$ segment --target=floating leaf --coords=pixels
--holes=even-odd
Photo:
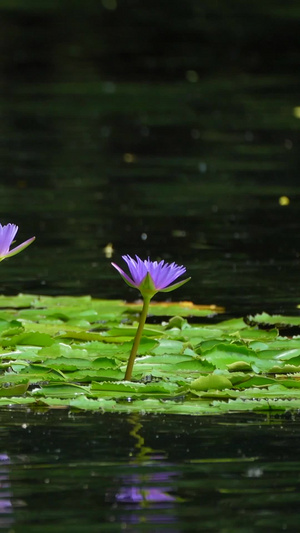
[[[198,391],[216,390],[231,389],[232,385],[231,381],[227,377],[220,375],[211,374],[207,376],[201,376],[195,380],[191,382],[191,388]]]
[[[113,380],[118,381],[124,378],[124,371],[116,369],[99,369],[97,370],[87,369],[85,370],[79,370],[68,373],[67,372],[65,376],[65,380],[69,382],[86,383],[90,383],[94,380],[101,381]]]
[[[54,343],[54,339],[49,335],[44,333],[30,332],[25,332],[17,335],[13,335],[12,337],[6,338],[2,338],[1,341],[2,346],[6,347],[9,346],[25,345],[34,346],[49,346]]]
[[[89,390],[82,386],[75,384],[63,384],[59,383],[59,384],[46,385],[36,389],[31,393],[35,396],[51,396],[61,398],[73,398],[80,394],[85,394]]]
[[[224,308],[213,305],[206,306],[204,305],[197,305],[192,302],[188,301],[176,302],[158,302],[152,301],[151,305],[150,314],[153,316],[180,316],[184,317],[189,316],[202,317],[224,312]],[[142,304],[138,303],[133,303],[131,304],[127,304],[127,308],[135,312],[142,310]]]
[[[173,383],[151,383],[147,384],[141,383],[115,382],[109,382],[97,383],[93,382],[91,388],[91,393],[97,392],[97,395],[109,396],[113,398],[120,397],[130,398],[137,397],[144,397],[153,396],[163,397],[182,393],[182,389]]]
[[[179,341],[169,340],[161,340],[159,343],[158,347],[154,349],[152,353],[157,355],[164,354],[180,354],[182,353],[184,348],[183,343]]]
[[[253,362],[257,359],[255,352],[242,345],[230,344],[218,344],[210,350],[205,353],[204,358],[209,362],[215,365],[217,368],[224,369],[228,368],[228,366],[234,363],[241,363],[239,362],[247,363],[250,367]]]
[[[23,395],[27,390],[28,388],[29,382],[24,382],[24,383],[6,386],[4,387],[0,387],[0,397],[11,397]]]

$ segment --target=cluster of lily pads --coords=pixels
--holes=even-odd
[[[41,407],[86,409],[116,412],[131,411],[175,413],[199,415],[241,411],[284,411],[300,409],[300,317],[269,316],[265,313],[251,317],[228,320],[216,319],[219,309],[196,306],[190,302],[153,304],[149,307],[150,301],[157,292],[170,292],[189,280],[173,282],[187,270],[183,266],[123,256],[130,270],[130,277],[117,265],[113,264],[129,286],[138,288],[143,298],[142,304],[127,304],[118,300],[99,300],[88,297],[51,297],[20,294],[15,297],[0,296],[0,405],[27,405]],[[14,224],[0,225],[0,261],[14,255],[33,242],[34,236],[12,250],[11,245],[18,228]],[[148,314],[157,317],[154,325],[144,325]],[[189,323],[189,316],[193,316],[193,324]]]
[[[31,295],[21,295],[14,297],[0,297],[0,405],[28,404],[39,407],[71,408],[120,412],[136,411],[190,414],[196,415],[239,411],[286,410],[300,408],[300,338],[297,333],[300,325],[300,317],[273,317],[263,314],[247,319],[219,320],[215,310],[199,308],[188,302],[151,305],[151,314],[159,324],[145,326],[134,367],[131,382],[124,380],[124,374],[132,347],[142,304],[129,304],[116,300],[99,300],[88,297],[43,297]],[[189,324],[189,315],[198,316],[199,324]],[[294,328],[296,335],[291,336]]]

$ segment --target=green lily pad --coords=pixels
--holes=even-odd
[[[217,390],[229,389],[232,388],[232,383],[226,376],[218,375],[211,374],[207,376],[201,376],[195,380],[191,382],[191,388],[198,391]]]

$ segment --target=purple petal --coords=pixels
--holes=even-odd
[[[156,289],[160,290],[166,287],[173,282],[176,278],[186,272],[186,268],[182,266],[177,266],[175,263],[169,264],[162,261],[160,263],[154,262],[153,263],[148,259],[148,266],[149,272],[152,278],[155,285]]]
[[[164,288],[168,286],[169,284],[173,283],[173,281],[186,272],[186,268],[182,266],[178,266],[173,263],[174,266],[171,266],[168,273],[167,277],[163,280],[162,279],[162,283],[161,287]]]
[[[137,265],[134,259],[132,258],[128,255],[125,255],[121,257],[126,262],[133,280],[135,279],[135,273]]]
[[[4,225],[4,226],[0,224],[0,257],[6,256],[8,252],[12,242],[18,230],[18,226],[11,224]]]
[[[135,282],[122,270],[119,266],[112,262],[112,266],[117,269],[117,270],[120,274],[131,286],[135,287]]]
[[[137,256],[136,257],[136,261],[128,255],[121,256],[125,261],[127,264],[130,271],[131,276],[134,281],[134,285],[137,287],[139,286],[147,274],[147,269],[143,261]]]
[[[186,279],[170,285],[167,285],[169,286],[163,289],[160,289],[161,292],[170,292],[180,287],[189,281],[191,279],[190,277]]]
[[[35,237],[33,237],[25,241],[21,244],[11,250],[5,254],[5,258],[13,256],[17,254],[30,245],[35,239]]]
[[[157,269],[157,272],[155,278],[155,284],[157,288],[163,288],[167,285],[173,281],[173,277],[171,277],[171,272],[170,272],[168,263],[164,264],[160,264],[162,265]]]

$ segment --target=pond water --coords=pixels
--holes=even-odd
[[[296,67],[300,54],[299,34],[296,30],[299,14],[293,2],[263,8],[256,0],[251,5],[232,1],[220,10],[217,3],[188,0],[173,5],[145,0],[142,5],[135,0],[87,0],[84,10],[76,0],[71,11],[67,3],[44,0],[39,8],[34,1],[10,3],[3,0],[1,4],[0,66],[2,73],[0,104],[1,120],[0,195],[1,221],[20,224],[20,237],[37,236],[37,241],[27,252],[1,265],[1,290],[7,294],[27,291],[55,294],[90,294],[94,296],[134,299],[138,294],[124,285],[110,266],[112,244],[113,260],[118,261],[124,252],[184,263],[193,279],[176,294],[176,298],[225,306],[230,315],[261,311],[297,312],[300,244],[299,219],[300,186],[299,181],[299,75]],[[290,35],[284,48],[279,45],[283,33]],[[66,15],[68,22],[66,26],[61,22]]]
[[[38,240],[23,253],[1,264],[1,293],[29,292],[47,294],[90,294],[95,297],[135,299],[139,294],[125,286],[109,263],[126,253],[183,263],[192,277],[172,298],[224,306],[229,317],[264,311],[296,314],[299,302],[300,204],[299,161],[299,62],[300,58],[299,9],[294,2],[227,2],[108,0],[64,1],[6,0],[0,1],[0,199],[1,221],[18,223],[20,241],[35,234]],[[1,409],[1,463],[0,528],[8,532],[155,531],[213,531],[250,533],[260,531],[294,530],[298,528],[299,472],[299,417],[283,419],[243,416],[208,418],[71,414],[64,411],[40,412]]]
[[[299,523],[299,463],[298,444],[300,436],[299,420],[288,415],[284,418],[243,415],[226,417],[184,417],[162,416],[94,414],[71,414],[64,411],[41,412],[33,415],[22,411],[2,410],[1,449],[0,529],[12,532],[74,532],[93,531],[169,532],[194,531],[253,533],[262,531],[296,531]]]

